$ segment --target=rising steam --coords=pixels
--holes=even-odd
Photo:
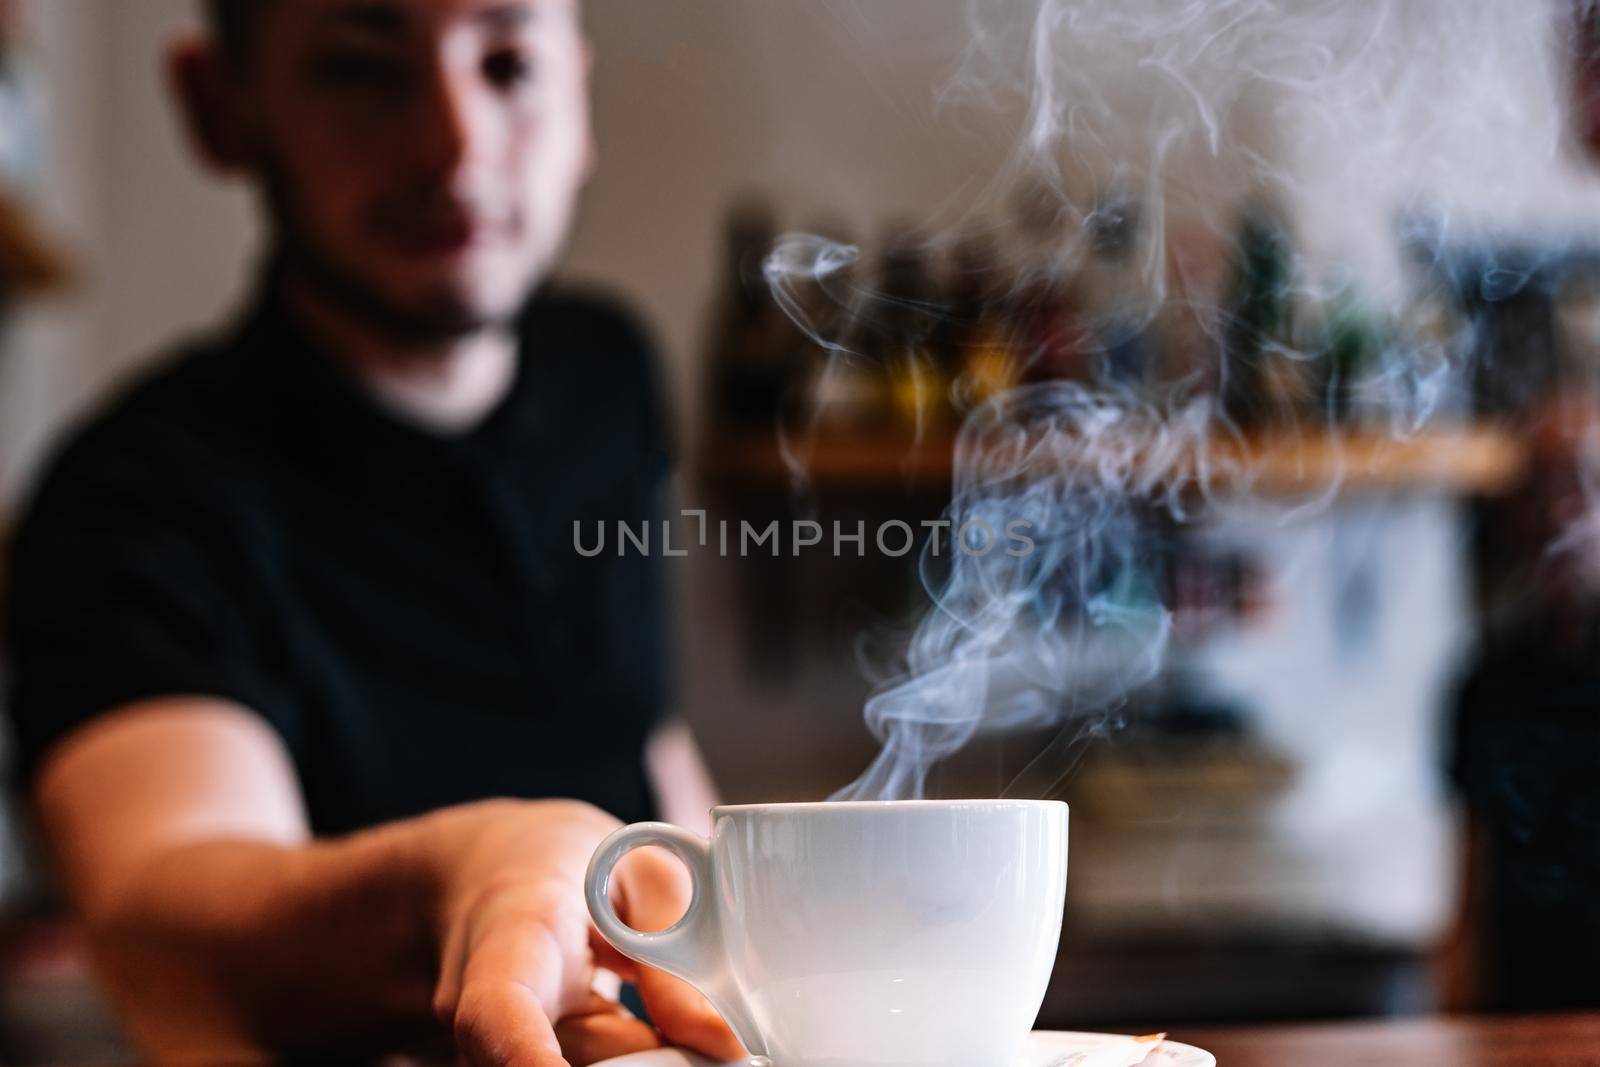
[[[1109,320],[1089,323],[1091,332],[1138,330],[1215,353],[1216,374],[1154,372],[1143,385],[1060,383],[1028,386],[973,409],[958,435],[950,534],[988,540],[989,552],[924,553],[922,574],[933,604],[912,635],[894,679],[867,702],[866,722],[884,747],[872,766],[840,799],[920,797],[930,768],[982,733],[1066,724],[1066,737],[1098,721],[1159,672],[1172,625],[1143,535],[1152,517],[1180,523],[1225,495],[1249,492],[1252,474],[1240,450],[1217,447],[1242,436],[1225,394],[1240,355],[1238,309],[1227,304],[1227,278],[1195,264],[1230,260],[1226,243],[1245,211],[1260,210],[1294,232],[1296,249],[1283,281],[1285,301],[1378,308],[1392,323],[1420,285],[1437,284],[1444,249],[1493,231],[1551,231],[1551,249],[1576,238],[1551,229],[1558,219],[1600,216],[1600,196],[1571,147],[1569,77],[1560,42],[1575,5],[1513,0],[971,0],[971,46],[951,93],[1015,124],[1017,151],[996,174],[994,200],[1023,185],[1052,203],[1049,238],[1028,270],[1039,276],[1100,276]],[[1330,436],[1337,392],[1363,397],[1385,432],[1403,437],[1464,406],[1475,369],[1461,355],[1485,350],[1471,338],[1400,327],[1382,337],[1361,382],[1328,382],[1316,415],[1297,415],[1289,433]],[[852,349],[840,324],[872,310],[872,298],[850,274],[857,249],[800,234],[784,240],[767,263],[766,277],[783,309],[830,357],[828,373],[868,357]],[[1094,257],[1107,215],[1135,205],[1128,254],[1111,267]],[[1321,359],[1326,332],[1315,340],[1272,338],[1273,357]],[[786,456],[804,476],[803,432],[785,435]],[[1032,551],[1015,552],[1002,533],[1025,521]],[[1571,538],[1588,544],[1600,522],[1574,523]]]
[[[1157,672],[1171,625],[1145,554],[1138,507],[1157,500],[1176,511],[1196,453],[1205,450],[1208,418],[1200,402],[1177,411],[1158,411],[1128,394],[1096,392],[1075,384],[1046,384],[1012,392],[977,410],[965,423],[957,443],[948,577],[934,589],[934,604],[909,641],[906,678],[869,699],[866,720],[884,748],[865,774],[835,799],[875,799],[922,796],[928,769],[961,749],[977,733],[1015,730],[1100,714]],[[1026,529],[1026,542],[1003,542],[1007,529]]]

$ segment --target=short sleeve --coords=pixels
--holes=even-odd
[[[617,301],[596,296],[572,301],[582,325],[577,330],[584,338],[583,347],[592,352],[587,372],[590,377],[581,388],[581,395],[596,398],[608,405],[625,405],[632,425],[643,469],[659,479],[669,475],[676,453],[674,428],[663,388],[659,349],[647,326],[629,307]]]
[[[658,477],[666,477],[673,468],[677,451],[673,424],[663,388],[658,350],[641,323],[629,316],[622,319],[621,326],[628,343],[637,355],[637,380],[640,386],[640,414],[642,429],[642,440]]]
[[[653,529],[676,518],[672,476],[675,450],[669,408],[664,395],[657,348],[646,325],[625,305],[606,296],[567,292],[560,303],[561,329],[569,339],[568,378],[562,398],[581,407],[582,418],[565,417],[570,430],[563,445],[584,448],[589,479],[607,498],[603,514],[637,529],[642,523]],[[629,650],[618,673],[631,679],[637,704],[648,708],[646,726],[654,729],[672,706],[676,682],[672,665],[679,660],[672,615],[677,601],[665,561],[649,553],[607,553],[604,558],[581,561],[588,592],[609,635],[603,647]],[[566,513],[558,518],[561,545],[570,545],[572,516]],[[672,536],[687,537],[681,527]]]
[[[216,472],[186,449],[177,435],[96,428],[73,444],[43,480],[13,543],[6,610],[10,711],[24,775],[30,778],[49,749],[69,733],[99,715],[142,699],[181,695],[217,696],[272,718],[277,705],[242,607],[249,591],[225,494],[219,497]]]

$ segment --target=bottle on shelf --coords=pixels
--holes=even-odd
[[[1073,276],[1049,275],[1035,278],[1015,297],[1016,345],[1023,369],[1022,380],[1026,382],[1061,381],[1087,381],[1092,378],[1091,365],[1092,343],[1086,334],[1081,312],[1081,300]]]
[[[882,370],[890,419],[899,430],[917,435],[943,426],[947,421],[949,383],[942,360],[937,358],[932,341],[942,311],[935,298],[927,247],[920,235],[907,227],[893,230],[884,244],[877,296],[867,328],[873,356]]]
[[[839,265],[825,278],[803,280],[794,292],[804,327],[795,326],[791,332],[791,343],[799,353],[793,364],[801,382],[795,392],[801,401],[801,409],[792,414],[797,424],[850,433],[865,433],[881,428],[887,403],[885,379],[872,354],[865,306],[869,303],[858,284],[858,266],[851,262]],[[850,244],[842,227],[831,224],[813,229],[840,244]]]
[[[1085,274],[1091,283],[1095,324],[1092,341],[1093,377],[1106,384],[1137,389],[1149,383],[1156,361],[1151,350],[1155,332],[1151,327],[1154,315],[1148,266],[1138,257],[1144,233],[1142,205],[1132,192],[1117,184],[1102,190],[1084,222],[1086,257]]]
[[[1233,276],[1225,307],[1220,379],[1222,410],[1241,429],[1258,429],[1270,424],[1294,419],[1309,406],[1313,391],[1310,384],[1310,363],[1293,344],[1293,307],[1290,249],[1284,227],[1274,212],[1257,202],[1248,203],[1242,212],[1235,246]]]
[[[737,204],[728,214],[724,232],[723,278],[712,322],[709,348],[712,408],[718,421],[731,428],[771,426],[778,415],[783,395],[791,377],[790,354],[781,344],[783,316],[764,279],[760,266],[775,240],[775,219],[769,203],[752,197]]]
[[[1022,382],[1089,381],[1093,343],[1085,321],[1085,288],[1081,251],[1071,238],[1069,221],[1074,215],[1063,191],[1052,182],[1036,181],[1022,185],[1012,202],[1009,276],[1003,280],[1004,299],[999,301],[1010,324],[1007,337],[1016,366],[1015,378]]]
[[[949,401],[958,412],[987,401],[1019,384],[1022,377],[1024,358],[1017,342],[1024,326],[1018,317],[1019,307],[1000,268],[995,242],[982,232],[972,232],[954,248],[947,287],[947,326],[940,344],[941,360],[952,384]]]
[[[1372,396],[1364,396],[1365,386],[1379,359],[1382,346],[1381,333],[1374,316],[1352,293],[1345,291],[1333,296],[1326,309],[1321,341],[1323,370],[1320,394],[1325,403],[1330,421],[1338,425],[1349,425],[1371,415]]]

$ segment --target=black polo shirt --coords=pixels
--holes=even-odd
[[[506,399],[472,431],[453,436],[427,430],[377,405],[337,363],[315,349],[267,300],[227,338],[186,351],[133,388],[74,437],[49,468],[15,540],[8,612],[12,714],[25,773],[57,741],[90,718],[140,699],[189,693],[222,697],[255,711],[281,735],[295,763],[315,831],[340,832],[459,802],[494,796],[584,798],[629,821],[653,814],[641,753],[664,705],[662,607],[654,561],[636,553],[585,558],[574,549],[573,524],[654,519],[669,461],[648,343],[627,317],[594,300],[541,295],[525,311],[518,375]]]

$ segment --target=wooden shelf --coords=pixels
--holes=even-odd
[[[820,436],[811,442],[792,442],[794,462],[809,481],[829,487],[858,489],[887,488],[910,484],[943,485],[950,480],[954,439],[946,435],[931,436],[918,442],[894,435],[841,434]],[[700,472],[716,484],[745,488],[780,487],[788,484],[797,472],[781,451],[776,433],[745,432],[716,439],[706,450],[699,466]]]
[[[1432,490],[1485,496],[1512,488],[1527,462],[1527,450],[1515,435],[1503,429],[1484,426],[1428,431],[1410,438],[1394,439],[1374,433],[1327,434],[1292,438],[1261,437],[1242,446],[1232,441],[1213,443],[1215,453],[1238,461],[1240,468],[1251,470],[1256,490],[1272,493],[1302,493],[1336,486],[1342,491],[1389,492]]]
[[[1299,495],[1329,490],[1371,493],[1437,491],[1467,495],[1492,494],[1512,487],[1524,468],[1528,451],[1522,440],[1508,430],[1487,426],[1431,430],[1399,440],[1364,431],[1212,439],[1204,451],[1209,469],[1220,472],[1213,486],[1224,489],[1237,482],[1239,488],[1272,495]],[[862,490],[943,486],[950,480],[953,439],[947,435],[931,436],[917,443],[892,435],[839,434],[791,444],[803,476],[819,488]],[[713,484],[730,489],[782,489],[795,477],[773,433],[746,432],[717,439],[703,452],[699,472]]]

